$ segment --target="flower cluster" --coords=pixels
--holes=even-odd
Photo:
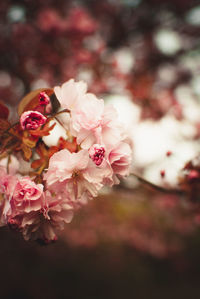
[[[20,103],[18,110],[21,119],[17,124],[11,125],[7,119],[8,114],[5,107],[6,117],[1,119],[1,123],[4,128],[0,137],[1,141],[0,166],[0,194],[1,198],[0,213],[0,219],[1,225],[8,225],[12,228],[21,232],[26,240],[30,239],[39,239],[48,242],[56,239],[56,231],[63,228],[64,223],[69,223],[72,219],[74,210],[98,195],[99,190],[105,185],[111,186],[118,183],[120,178],[129,174],[132,152],[131,143],[118,119],[115,109],[111,106],[105,106],[103,100],[98,98],[93,94],[87,92],[87,85],[83,82],[75,82],[72,78],[61,86],[57,86],[53,89],[36,90],[27,95]]]

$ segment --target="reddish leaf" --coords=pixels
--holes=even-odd
[[[40,159],[36,160],[31,163],[31,167],[34,169],[37,169],[42,166],[42,163],[43,165],[45,161],[42,160],[44,159]]]
[[[40,137],[49,135],[50,134],[49,132],[53,129],[56,124],[57,123],[55,123],[49,127],[49,122],[48,122],[42,127],[44,128],[40,128],[36,130],[29,130],[29,132],[32,136],[36,136]]]
[[[21,148],[23,152],[23,154],[24,160],[29,161],[32,156],[32,151],[29,147],[24,144],[22,144]]]
[[[53,146],[47,149],[44,143],[39,143],[38,147],[37,147],[36,151],[40,158],[41,159],[36,160],[32,162],[31,166],[33,169],[37,169],[36,174],[40,175],[44,169],[48,167],[49,160],[51,156],[59,150],[59,148],[55,146]]]
[[[48,152],[49,158],[55,153],[59,151],[59,148],[57,146],[53,146],[49,148]]]
[[[16,150],[19,146],[20,142],[20,140],[19,136],[16,135],[17,131],[13,128],[11,128],[10,124],[8,121],[1,119],[0,120],[0,146],[1,152],[8,151],[12,151]],[[13,134],[14,133],[16,134]]]
[[[77,147],[76,138],[73,138],[73,141],[71,142],[68,141],[63,139],[64,138],[60,137],[58,145],[59,150],[66,149],[67,149],[71,152],[75,152],[77,151]]]
[[[18,114],[20,115],[25,111],[34,110],[38,105],[39,107],[39,96],[40,92],[44,92],[49,96],[51,96],[53,93],[53,89],[47,88],[43,88],[39,89],[32,91],[25,96],[20,102],[18,108]]]
[[[8,135],[6,135],[2,138],[1,136],[0,143],[0,150],[2,154],[6,149],[9,149],[9,145],[11,144],[12,140],[12,136]]]
[[[49,156],[48,150],[43,143],[39,143],[38,147],[37,147],[36,151],[40,158],[41,159],[38,159],[32,162],[31,166],[33,169],[37,169],[37,174],[41,174],[41,173],[44,169],[45,168],[46,168],[48,164]]]
[[[7,120],[0,118],[0,135],[2,135],[4,131],[8,130],[10,126],[10,124]]]
[[[34,148],[35,147],[38,140],[38,138],[33,136],[23,136],[22,141],[24,144],[30,148]]]
[[[0,118],[2,119],[6,119],[4,120],[8,119],[9,114],[9,110],[1,101],[0,104]]]

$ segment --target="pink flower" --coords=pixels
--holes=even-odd
[[[35,130],[40,127],[45,123],[47,119],[42,113],[35,111],[27,111],[23,113],[20,118],[20,123],[23,130]]]
[[[119,184],[120,181],[119,181],[118,177],[123,177],[128,175],[129,174],[132,158],[132,150],[129,144],[125,142],[120,142],[112,148],[107,151],[107,155],[106,160],[107,158],[107,164],[108,165],[104,166],[112,169],[112,176],[108,177],[104,179],[104,183],[109,185],[111,186],[114,184]]]
[[[105,150],[104,146],[98,144],[94,144],[91,148],[90,146],[89,153],[89,155],[90,157],[97,166],[101,165],[104,159],[105,155]]]
[[[46,33],[61,34],[66,31],[67,27],[67,23],[65,19],[62,19],[55,9],[47,8],[43,9],[45,10],[40,10],[39,14],[38,15],[37,24],[41,31],[45,32]]]
[[[127,176],[129,173],[132,157],[132,152],[131,148],[128,143],[123,142],[121,142],[113,148],[110,152],[108,158],[110,164],[113,170],[114,174],[116,174],[122,176]]]
[[[118,114],[116,110],[112,105],[109,105],[105,107],[101,124],[101,136],[98,136],[98,137],[101,141],[101,143],[106,145],[106,147],[111,147],[115,145],[125,138],[126,137],[124,131],[123,125],[121,123],[118,118]]]
[[[44,92],[40,92],[39,97],[39,101],[40,105],[44,106],[42,105],[48,105],[50,103],[50,99],[48,95]]]
[[[7,172],[6,167],[0,166],[0,195],[1,193],[8,198],[10,198],[12,195],[14,191],[15,186],[17,182],[17,177],[13,175],[9,175]]]
[[[29,177],[25,177],[23,178],[18,180],[18,181],[13,192],[11,200],[11,205],[12,209],[16,214],[21,213],[28,213],[31,211],[36,211],[41,209],[43,205],[42,198],[43,189],[43,185],[41,184],[35,184]]]
[[[60,103],[62,108],[70,109],[71,113],[70,128],[70,133],[77,138],[77,143],[82,145],[80,146],[85,149],[89,149],[93,144],[104,144],[106,145],[115,144],[122,139],[122,127],[118,120],[118,116],[116,110],[112,107],[104,107],[104,101],[101,99],[97,99],[97,97],[90,93],[86,93],[87,89],[86,84],[82,82],[76,82],[72,79],[60,86],[55,87],[54,91]]]
[[[100,143],[96,136],[98,131],[101,130],[101,124],[103,116],[104,108],[104,101],[100,99],[97,99],[95,95],[88,93],[79,101],[79,105],[75,108],[77,109],[72,110],[71,117],[72,117],[71,124],[71,131],[73,135],[77,137],[77,141],[80,145],[83,141],[85,145],[84,148],[89,148],[96,140],[96,143]]]
[[[107,147],[113,146],[125,138],[124,133],[123,127],[119,121],[117,112],[114,107],[110,106],[106,106],[106,107],[101,106],[101,110],[96,104],[95,108],[96,107],[93,111],[93,113],[97,113],[97,116],[99,116],[98,122],[96,122],[96,128],[94,125],[93,129],[87,130],[83,128],[77,131],[78,127],[76,127],[76,131],[73,130],[73,126],[71,129],[72,133],[77,137],[77,143],[82,145],[80,146],[85,149],[89,149],[93,144],[103,144]],[[74,111],[75,115],[76,111]],[[85,113],[85,117],[87,117],[86,115]],[[92,110],[91,113],[92,115]],[[103,111],[102,110],[103,107]]]
[[[120,182],[118,177],[123,177],[128,175],[130,169],[132,157],[132,150],[130,146],[127,142],[123,141],[120,142],[111,147],[103,147],[100,145],[94,145],[90,148],[89,153],[92,159],[95,164],[99,166],[99,168],[107,174],[104,178],[103,180],[103,184],[111,186],[114,184],[119,184],[119,181]],[[99,149],[103,149],[103,154],[101,157],[101,152],[99,152],[100,156],[100,158],[98,161],[98,150],[101,150]],[[97,158],[95,160],[95,153],[93,157],[91,154],[95,151],[95,147],[96,149]],[[102,163],[96,164],[96,161]]]
[[[91,18],[91,17],[85,9],[78,7],[76,7],[71,10],[67,20],[68,24],[68,31],[75,35],[78,33],[84,35],[82,36],[92,34],[97,28],[97,24],[95,20]]]
[[[87,90],[87,84],[82,81],[78,82],[74,82],[74,79],[70,79],[70,80],[66,82],[60,87],[61,86],[56,86],[54,89],[55,94],[61,106],[61,108],[66,109],[73,110],[78,104],[79,99],[83,96],[84,96]]]
[[[56,235],[57,231],[64,229],[64,223],[70,223],[73,217],[73,211],[72,206],[67,203],[60,195],[56,195],[52,196],[52,195],[49,191],[43,192],[43,202],[45,203],[44,208],[38,211],[31,211],[33,212],[23,214],[19,223],[19,227],[26,241],[30,239],[37,240],[41,240],[46,243],[56,240]],[[14,220],[20,219],[20,218],[16,217],[15,216]]]
[[[104,101],[96,98],[96,96],[90,93],[86,93],[81,99],[81,101],[79,101],[79,105],[72,112],[72,127],[75,131],[79,132],[81,130],[85,130],[87,131],[92,130],[99,126],[101,122],[104,109]]]
[[[118,184],[119,182],[118,176],[121,177],[127,176],[129,173],[132,157],[132,150],[130,146],[127,142],[123,141],[122,141],[112,146],[108,147],[102,146],[104,145],[94,144],[89,150],[89,155],[94,164],[95,164],[100,167],[98,168],[100,169],[106,173],[106,176],[104,176],[103,183],[111,186],[114,184]]]
[[[89,159],[89,155],[87,150],[82,150],[77,153],[71,153],[65,149],[56,153],[50,158],[48,171],[44,176],[48,187],[56,192],[64,192],[65,196],[67,197],[69,202],[80,203],[87,202],[87,200],[97,195],[98,190],[102,187],[102,182],[104,177],[108,175],[109,171],[108,169],[100,169]]]
[[[15,186],[17,182],[17,177],[13,175],[8,175],[5,167],[0,166],[0,226],[2,226],[6,224],[7,222],[7,216],[12,213],[11,212],[10,199],[11,198],[14,191]]]

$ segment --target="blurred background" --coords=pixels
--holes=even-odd
[[[99,197],[78,212],[71,224],[67,225],[56,243],[46,246],[24,241],[19,234],[10,231],[6,228],[0,229],[1,245],[0,249],[2,270],[0,278],[1,298],[95,298],[120,298],[199,298],[200,230],[200,161],[199,157],[200,143],[200,2],[196,0],[88,0],[81,1],[48,0],[0,0],[0,100],[6,103],[11,109],[11,119],[15,119],[17,105],[24,95],[34,89],[59,85],[71,78],[87,81],[89,90],[115,106],[133,144],[133,161],[132,170],[153,183],[168,188],[184,188],[187,192],[187,197],[176,193],[160,192],[140,183],[132,176],[126,179],[116,189],[103,189]]]

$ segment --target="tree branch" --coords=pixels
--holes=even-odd
[[[185,191],[181,189],[172,188],[168,188],[162,187],[151,182],[150,182],[139,175],[133,172],[129,175],[131,175],[137,178],[138,180],[139,181],[144,184],[150,187],[155,190],[163,193],[174,194],[181,195],[185,194]]]

